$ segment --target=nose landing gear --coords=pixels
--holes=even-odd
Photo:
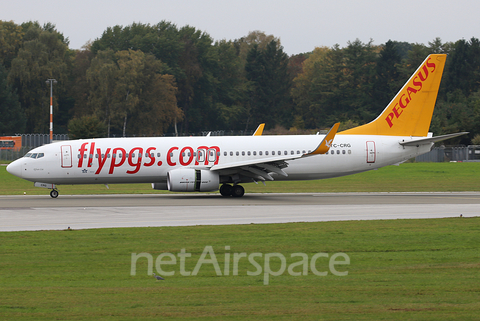
[[[52,189],[50,193],[50,196],[53,198],[57,198],[59,194],[59,193],[56,189]]]

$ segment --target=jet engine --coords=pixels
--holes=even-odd
[[[219,188],[219,173],[206,170],[199,170],[188,168],[181,168],[179,169],[172,170],[167,173],[167,186],[169,191],[178,192],[206,192],[217,191]]]

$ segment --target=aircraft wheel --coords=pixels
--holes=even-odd
[[[223,184],[220,188],[220,194],[225,197],[232,196],[233,187],[231,185],[227,184]]]
[[[235,185],[234,187],[233,185],[232,196],[235,197],[241,197],[243,196],[245,192],[244,188],[240,185]]]
[[[56,190],[52,190],[50,193],[50,196],[53,198],[57,198],[59,194],[60,193]]]

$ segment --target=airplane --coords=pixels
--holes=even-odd
[[[436,142],[466,134],[462,132],[434,137],[428,132],[447,56],[443,54],[430,54],[378,117],[369,123],[337,133],[339,126],[338,122],[324,135],[263,135],[264,124],[260,125],[252,136],[159,137],[137,138],[103,138],[55,142],[33,149],[23,157],[9,164],[6,171],[16,176],[34,182],[34,186],[48,188],[52,198],[58,197],[57,185],[74,184],[106,184],[125,183],[151,183],[153,189],[177,192],[211,192],[219,190],[221,195],[227,197],[242,197],[245,192],[242,183],[282,180],[317,180],[353,174],[380,168],[388,165],[399,164],[413,157],[429,152]]]

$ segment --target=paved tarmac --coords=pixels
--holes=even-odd
[[[356,220],[432,218],[480,216],[480,193],[472,192],[462,193],[325,193],[285,194],[247,194],[241,198],[225,198],[215,194],[186,194],[112,195],[60,195],[56,200],[47,195],[0,196],[0,231],[44,230],[79,229],[119,227],[171,226],[275,223]]]

